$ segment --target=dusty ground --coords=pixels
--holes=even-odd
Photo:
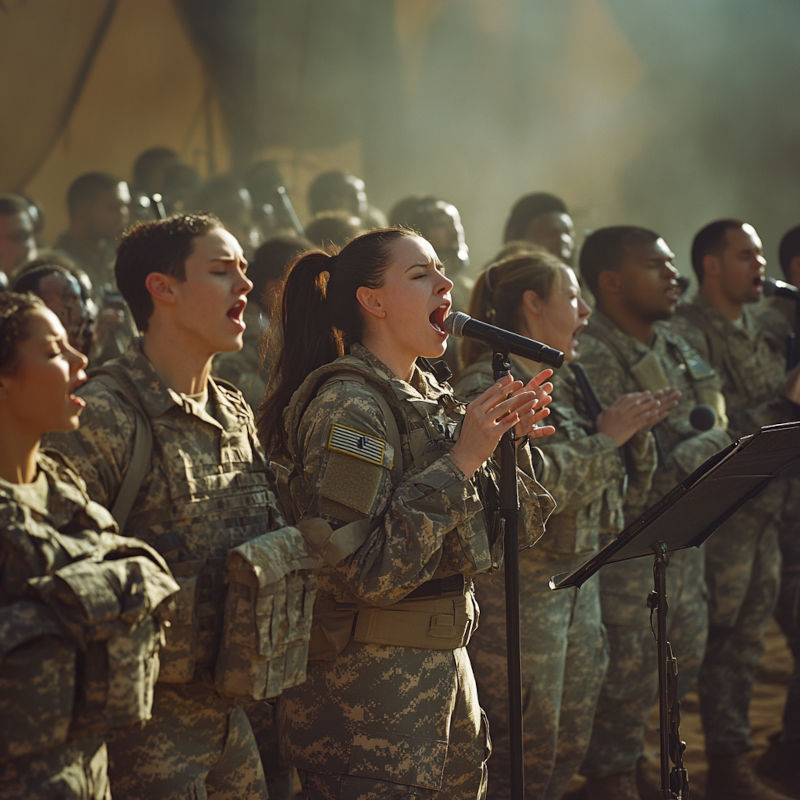
[[[753,733],[754,749],[749,758],[755,761],[767,747],[769,736],[781,728],[781,719],[785,698],[785,688],[791,669],[791,657],[777,624],[773,622],[768,632],[765,655],[759,667],[750,716]],[[696,693],[689,693],[682,703],[680,732],[682,738],[688,745],[683,761],[689,777],[690,797],[699,799],[704,796],[707,767],[703,747],[703,736]],[[656,787],[660,783],[659,763],[658,712],[655,708],[648,727],[647,741],[649,749],[647,771]],[[564,800],[579,800],[584,793],[580,789],[583,779],[575,778]],[[793,796],[800,798],[800,785],[793,791]],[[772,784],[785,792],[787,788]]]

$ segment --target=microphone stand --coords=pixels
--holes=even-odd
[[[518,532],[519,501],[516,474],[516,439],[513,428],[503,435],[499,445],[499,467],[500,531],[504,541],[507,669],[508,691],[511,800],[524,800],[524,768],[522,746],[523,738],[520,627],[519,588],[519,555]],[[510,372],[511,366],[508,353],[495,352],[493,356],[494,379],[498,380]]]

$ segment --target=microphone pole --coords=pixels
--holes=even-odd
[[[498,446],[500,472],[499,491],[500,531],[504,541],[507,670],[509,721],[510,771],[510,800],[524,800],[524,780],[522,698],[519,592],[519,544],[518,529],[519,501],[516,474],[516,438],[513,428],[503,434]],[[495,352],[493,356],[494,381],[498,380],[510,372],[511,365],[508,353]]]

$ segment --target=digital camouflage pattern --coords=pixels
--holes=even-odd
[[[311,646],[322,660],[309,663],[307,683],[284,693],[278,704],[284,753],[300,770],[308,796],[375,798],[447,797],[455,800],[484,797],[489,740],[465,647],[453,643],[453,630],[460,643],[467,641],[477,615],[470,575],[492,567],[494,556],[478,487],[457,468],[449,456],[462,412],[446,387],[416,368],[410,383],[398,379],[365,348],[356,344],[349,355],[332,363],[346,373],[339,377],[323,367],[322,382],[313,373],[293,397],[285,418],[292,460],[299,466],[299,488],[291,487],[302,512],[326,517],[335,528],[358,519],[371,519],[358,546],[340,565],[321,571]],[[531,537],[538,536],[553,501],[532,476],[520,474],[520,491],[531,519]],[[374,643],[376,639],[392,640],[410,621],[421,621],[415,635],[428,642],[414,647]],[[401,416],[400,423],[385,418],[382,401]],[[431,592],[422,599],[405,599],[414,590]],[[438,596],[429,580],[447,580]],[[347,445],[344,430],[355,432],[354,444]],[[441,614],[424,610],[438,604]]]
[[[721,526],[706,544],[706,577],[709,593],[709,640],[699,682],[701,708],[708,755],[736,755],[750,749],[749,705],[754,683],[756,666],[763,652],[763,640],[778,594],[781,567],[778,527],[788,489],[785,476],[774,481],[758,496],[749,501]],[[700,296],[690,303],[681,306],[671,325],[713,366],[721,378],[732,435],[738,437],[755,432],[762,426],[792,419],[791,403],[781,396],[785,373],[785,352],[759,325],[755,314],[744,306],[740,324],[734,324]]]
[[[229,550],[283,525],[271,486],[271,475],[256,436],[251,412],[238,391],[210,379],[206,406],[167,387],[142,352],[140,340],[132,341],[123,357],[111,365],[124,372],[150,418],[153,431],[152,463],[129,516],[124,533],[144,539],[164,555],[181,587],[175,616],[166,641],[151,723],[143,729],[127,731],[124,739],[109,741],[110,770],[115,798],[191,797],[213,778],[217,787],[224,786],[232,797],[265,797],[266,788],[252,731],[234,698],[220,696],[214,687],[214,673],[219,647],[225,604],[224,568]],[[134,410],[103,383],[92,379],[77,392],[87,401],[78,431],[51,436],[51,441],[79,467],[94,498],[110,506],[117,493],[132,450],[136,422]]]
[[[622,455],[610,437],[596,431],[582,394],[571,371],[565,367],[553,375],[553,397],[547,422],[554,425],[557,433],[537,441],[544,460],[539,478],[556,499],[556,510],[547,522],[545,534],[533,549],[520,554],[520,620],[523,687],[523,723],[526,797],[558,800],[581,765],[588,744],[597,698],[608,661],[606,641],[601,619],[597,578],[593,578],[579,589],[550,590],[547,583],[553,575],[571,571],[598,551],[601,538],[613,537],[623,526],[622,506],[626,481],[631,491],[648,491],[656,456],[651,436],[639,435],[632,441],[628,481]],[[484,623],[469,645],[479,692],[493,732],[493,755],[489,771],[489,797],[507,798],[510,792],[507,687],[497,676],[506,673],[505,600],[503,575],[480,575],[475,582]],[[459,396],[470,400],[493,383],[491,357],[487,357],[464,370],[456,388]],[[516,361],[512,367],[514,377],[527,383],[533,376],[524,365]]]
[[[33,484],[18,485],[0,481],[0,717],[0,798],[109,798],[105,737],[113,726],[140,723],[149,719],[162,630],[160,619],[163,603],[178,590],[162,559],[143,543],[116,535],[116,526],[108,511],[90,500],[81,479],[55,455],[38,452],[37,474]]]
[[[788,491],[778,523],[779,539],[782,563],[780,585],[775,614],[793,657],[794,667],[787,688],[787,698],[783,716],[783,739],[788,745],[787,751],[791,752],[800,745],[800,492]],[[756,310],[758,324],[777,352],[785,351],[788,335],[795,331],[797,304],[792,300],[780,297],[773,297],[761,304]],[[794,466],[785,476],[789,486],[797,486],[800,481],[800,467]]]
[[[700,433],[689,422],[690,411],[699,404],[713,404],[720,413],[725,413],[719,402],[719,379],[683,340],[658,323],[649,346],[622,332],[601,312],[596,309],[581,340],[581,359],[602,405],[609,405],[621,394],[649,389],[655,391],[670,386],[681,390],[681,397],[667,418],[654,427],[659,453],[659,464],[653,476],[650,492],[641,498],[627,498],[623,508],[627,525],[703,462],[731,442],[726,432],[717,426]],[[589,749],[581,771],[591,778],[632,771],[644,747],[644,725],[657,695],[657,657],[646,602],[653,585],[652,560],[641,558],[604,566],[599,573],[602,615],[609,641],[609,666],[598,702]],[[668,637],[678,660],[680,696],[696,678],[703,656],[708,629],[703,550],[689,549],[671,553],[667,571]]]

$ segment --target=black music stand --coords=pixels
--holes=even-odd
[[[800,458],[800,421],[762,427],[758,433],[741,438],[710,458],[651,507],[587,562],[571,573],[554,576],[550,581],[550,589],[579,587],[605,564],[645,556],[654,557],[654,590],[648,598],[648,606],[656,611],[661,763],[661,797],[665,800],[686,800],[688,796],[688,777],[681,760],[686,744],[679,737],[679,705],[676,688],[677,664],[666,638],[666,569],[669,552],[693,546],[698,547],[727,519],[749,499],[757,494],[778,474]],[[674,765],[670,774],[670,758]]]

